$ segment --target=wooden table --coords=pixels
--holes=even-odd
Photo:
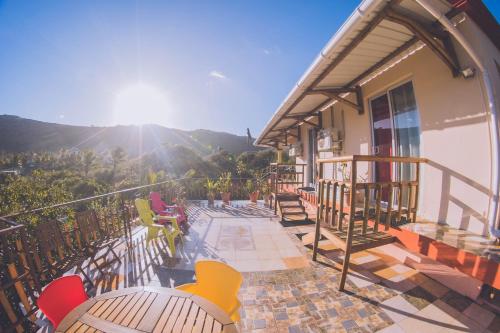
[[[174,289],[157,287],[133,287],[102,294],[85,302],[70,312],[57,327],[57,332],[84,332],[88,333],[99,332],[189,332],[221,332],[228,333],[237,332],[236,326],[224,311],[214,304],[203,298],[195,295]]]

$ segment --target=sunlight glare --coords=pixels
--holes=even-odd
[[[133,125],[156,124],[166,125],[171,108],[165,93],[153,86],[140,82],[129,86],[119,92],[115,97],[113,108],[113,123],[118,125]]]

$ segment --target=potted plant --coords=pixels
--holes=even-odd
[[[265,180],[260,183],[260,190],[263,195],[264,203],[267,207],[269,204],[271,192],[271,188],[269,182],[266,180]]]
[[[247,192],[249,196],[249,200],[253,203],[257,203],[258,198],[260,193],[257,185],[254,181],[255,180],[250,180],[247,180],[245,185]]]
[[[221,174],[217,183],[219,191],[221,195],[222,200],[224,204],[229,204],[231,195],[231,193],[232,177],[230,172],[225,172]]]
[[[206,179],[205,187],[207,191],[207,196],[208,204],[209,206],[213,206],[217,189],[217,182],[209,178]]]

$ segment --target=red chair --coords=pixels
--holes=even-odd
[[[37,301],[37,304],[39,308],[51,322],[55,329],[67,314],[76,307],[86,301],[88,297],[85,291],[82,279],[77,275],[69,275],[53,280],[41,293]]]
[[[176,218],[179,224],[187,222],[187,217],[183,208],[176,204],[174,205],[167,205],[161,198],[160,193],[156,192],[150,192],[151,209],[158,215],[166,217],[171,216]]]

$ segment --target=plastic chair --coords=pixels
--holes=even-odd
[[[82,279],[77,275],[69,275],[53,280],[41,293],[37,301],[37,304],[39,308],[51,322],[55,329],[68,313],[76,307],[86,301],[88,297],[85,291]]]
[[[195,265],[196,282],[182,285],[175,288],[177,289],[192,293],[207,299],[217,305],[227,313],[233,321],[240,321],[239,311],[241,304],[237,297],[239,289],[243,280],[242,274],[230,266],[222,262],[207,260],[199,260]]]
[[[173,257],[175,254],[175,238],[181,236],[182,234],[174,217],[173,221],[171,217],[168,218],[157,215],[150,209],[148,201],[143,199],[135,199],[135,205],[139,214],[139,217],[143,224],[148,230],[147,239],[146,241],[148,246],[151,240],[159,237],[160,230],[164,235],[166,237],[169,248]],[[172,222],[172,230],[169,230],[167,225],[157,223],[157,220],[167,219],[170,222]]]
[[[151,201],[151,209],[157,214],[163,216],[169,216],[176,217],[177,223],[182,223],[187,222],[187,218],[184,209],[178,205],[168,205],[162,200],[159,192],[150,192],[149,198]]]

